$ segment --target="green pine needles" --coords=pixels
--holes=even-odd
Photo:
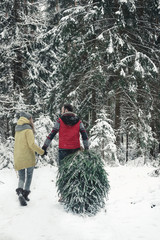
[[[95,215],[100,209],[104,207],[105,203],[105,199],[109,191],[110,187],[107,176],[108,175],[104,169],[103,163],[100,157],[93,151],[79,151],[74,154],[67,156],[60,165],[57,178],[57,182],[58,192],[62,199],[64,205],[67,210],[78,214],[85,215]]]

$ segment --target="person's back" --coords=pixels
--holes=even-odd
[[[18,183],[18,187],[16,191],[19,197],[20,204],[23,206],[27,205],[26,201],[29,201],[28,195],[30,194],[30,186],[31,184],[34,167],[36,163],[35,158],[35,152],[39,153],[40,155],[44,155],[44,150],[39,147],[39,146],[35,144],[34,133],[34,126],[32,116],[31,114],[24,112],[20,112],[20,117],[17,123],[15,130],[15,134],[14,155],[14,167],[18,172],[19,179]]]
[[[52,140],[57,133],[58,131],[59,133],[59,161],[60,161],[66,156],[80,149],[80,132],[82,137],[83,143],[85,149],[88,149],[88,137],[85,129],[82,122],[81,121],[77,115],[73,113],[73,109],[71,105],[69,104],[65,104],[62,108],[62,115],[56,122],[51,133],[48,136],[42,148],[46,150]]]
[[[59,148],[62,149],[76,149],[80,148],[80,125],[81,121],[79,119],[74,113],[70,112],[67,112],[63,114],[62,117],[59,118],[60,123],[59,134]]]

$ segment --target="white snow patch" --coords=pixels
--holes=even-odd
[[[14,170],[5,169],[0,171],[0,240],[7,240],[81,240],[156,240],[160,240],[160,230],[159,226],[160,218],[160,183],[159,178],[150,177],[148,173],[154,170],[150,167],[137,167],[131,166],[112,168],[105,167],[109,175],[111,189],[109,195],[109,199],[106,203],[106,207],[94,217],[82,217],[65,212],[63,206],[59,203],[55,184],[56,180],[57,168],[49,166],[35,169],[31,190],[30,201],[27,207],[20,207],[15,192],[18,180]]]
[[[124,73],[123,67],[120,72],[120,75],[124,77],[126,76],[125,71]]]
[[[127,0],[119,0],[120,3],[127,3]]]
[[[105,40],[102,32],[97,38],[99,40],[104,41]]]
[[[114,49],[112,37],[111,33],[109,31],[110,37],[110,41],[107,49],[106,50],[109,54],[110,52],[110,54],[114,52]]]

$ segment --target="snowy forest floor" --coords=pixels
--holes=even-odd
[[[26,207],[20,207],[15,191],[18,179],[14,170],[5,169],[0,171],[0,240],[87,240],[160,240],[160,181],[159,177],[152,177],[148,174],[153,171],[153,167],[133,167],[129,166],[113,167],[107,167],[106,169],[109,174],[108,178],[110,182],[111,188],[105,208],[101,210],[98,214],[93,217],[84,217],[65,212],[63,205],[59,204],[55,182],[56,184],[57,167],[52,167],[48,166],[35,169],[31,188],[30,201]]]

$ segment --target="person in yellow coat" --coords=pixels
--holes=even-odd
[[[35,144],[34,135],[34,126],[32,116],[31,114],[24,112],[20,112],[20,117],[17,123],[15,130],[15,134],[14,155],[14,167],[18,172],[19,179],[18,183],[18,187],[16,191],[19,197],[20,204],[24,206],[28,205],[27,204],[26,201],[30,201],[29,200],[28,196],[30,192],[30,187],[32,179],[35,164],[36,164],[35,156],[35,152],[36,152],[41,155],[45,155],[47,153],[46,152]]]

